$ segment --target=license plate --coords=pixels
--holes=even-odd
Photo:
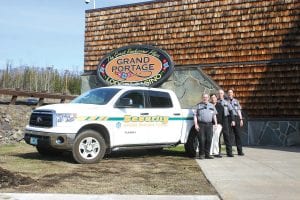
[[[39,144],[38,143],[38,139],[35,137],[31,137],[30,140],[30,144],[35,145]]]

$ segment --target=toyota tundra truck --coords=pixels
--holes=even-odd
[[[24,140],[29,144],[35,146],[37,150],[41,155],[45,155],[65,151],[71,151],[75,161],[79,163],[95,163],[100,161],[104,155],[116,150],[122,149],[139,148],[160,149],[181,144],[185,144],[186,153],[190,156],[195,156],[197,144],[195,137],[195,130],[193,120],[193,113],[192,109],[182,109],[177,97],[173,91],[164,89],[152,88],[133,86],[110,86],[93,89],[79,96],[69,103],[63,104],[56,104],[39,107],[32,112],[30,118],[29,125],[26,126]]]

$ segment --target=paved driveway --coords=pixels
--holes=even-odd
[[[300,147],[288,148],[263,148],[259,147],[253,148],[248,147],[244,148],[245,156],[236,156],[233,158],[226,157],[210,160],[197,160],[204,173],[208,179],[213,185],[224,200],[245,199],[253,199],[274,200],[278,199],[293,200],[300,200]]]

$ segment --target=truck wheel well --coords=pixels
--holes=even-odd
[[[190,130],[189,133],[190,134],[192,132],[196,133],[197,131],[195,127],[195,125],[193,125]]]
[[[93,130],[99,133],[100,134],[101,134],[105,141],[107,147],[110,148],[110,136],[108,131],[105,126],[97,124],[88,124],[83,127],[78,131],[77,135],[83,131],[88,130]]]
[[[194,124],[190,129],[188,134],[188,138],[190,134],[197,134],[197,132]]]
[[[199,145],[197,142],[198,141],[196,137],[197,137],[196,134],[197,136],[197,132],[194,125],[190,130],[190,132],[189,132],[187,140],[184,146],[185,148],[185,150],[188,156],[193,157],[197,156],[196,155],[196,152],[198,147],[196,146]]]

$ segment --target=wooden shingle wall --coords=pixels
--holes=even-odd
[[[300,67],[299,63],[300,57],[300,0],[217,0],[213,1],[201,0],[169,0],[167,1],[156,1],[116,7],[92,10],[86,11],[85,50],[84,72],[96,70],[99,60],[105,55],[115,49],[129,44],[150,44],[166,50],[172,57],[176,66],[203,66],[203,70],[215,80],[219,85],[225,89],[233,87],[236,91],[237,96],[241,99],[243,107],[247,110],[250,116],[300,116],[299,100],[300,92],[295,86],[300,84],[299,75]],[[270,98],[263,97],[271,95]]]
[[[205,72],[225,90],[233,89],[243,108],[250,117],[299,117],[300,113],[300,60],[299,62],[287,63],[252,64],[238,65],[232,65],[224,67],[206,67],[202,69]]]

